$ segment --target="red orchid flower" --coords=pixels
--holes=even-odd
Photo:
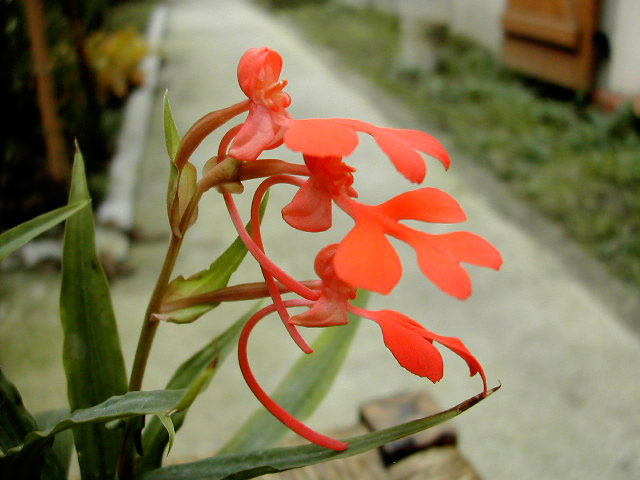
[[[334,266],[334,259],[338,244],[331,244],[320,251],[316,257],[314,267],[316,273],[322,281],[322,286],[319,298],[314,303],[310,309],[291,318],[291,324],[307,327],[321,327],[341,325],[348,323],[347,310],[348,301],[356,297],[357,289],[343,282],[336,274]]]
[[[459,339],[437,335],[403,314],[389,310],[371,311],[350,305],[359,287],[388,294],[400,280],[403,265],[387,236],[404,241],[414,248],[421,271],[446,293],[465,300],[471,293],[471,281],[461,262],[498,269],[503,261],[499,251],[483,238],[468,232],[430,234],[405,225],[404,220],[458,224],[466,219],[465,213],[453,197],[436,188],[423,188],[403,193],[379,205],[366,205],[354,200],[358,195],[352,185],[355,169],[343,162],[343,158],[351,154],[358,144],[358,133],[370,134],[401,174],[414,183],[422,182],[426,174],[426,165],[421,153],[435,157],[448,169],[450,162],[448,153],[434,137],[420,131],[386,128],[353,119],[320,119],[294,120],[287,111],[292,99],[283,90],[287,82],[279,79],[283,61],[277,52],[264,47],[247,50],[238,65],[238,81],[248,99],[241,108],[250,110],[245,122],[229,130],[220,142],[216,163],[228,155],[242,161],[250,161],[240,179],[267,177],[256,190],[251,208],[252,233],[247,231],[229,191],[222,189],[232,221],[247,248],[259,263],[273,304],[257,312],[246,324],[240,336],[238,350],[240,367],[248,385],[265,407],[287,426],[310,441],[334,450],[345,450],[347,444],[315,432],[288,413],[264,392],[251,371],[247,355],[248,337],[257,323],[268,314],[277,312],[292,338],[306,354],[312,351],[295,327],[321,327],[341,325],[348,322],[348,312],[370,319],[380,326],[385,344],[403,368],[437,383],[443,377],[443,359],[434,342],[448,348],[465,360],[472,376],[479,372],[487,394],[487,382],[482,366]],[[355,225],[340,243],[327,246],[316,255],[315,270],[322,282],[306,285],[293,278],[267,257],[260,232],[259,206],[267,190],[277,184],[289,184],[299,187],[292,201],[282,209],[283,220],[298,230],[320,232],[331,228],[333,203],[353,218]],[[271,159],[254,161],[264,151],[284,143],[293,151],[303,152],[305,167]],[[283,300],[281,288],[297,294],[301,299]],[[288,308],[309,307],[306,311],[291,317]]]
[[[332,201],[334,197],[340,195],[342,191],[352,197],[358,197],[357,192],[351,186],[353,182],[353,173],[355,169],[347,165],[338,157],[331,157],[321,158],[305,155],[304,160],[310,174],[308,179],[297,192],[292,200],[282,211],[283,218],[288,224],[297,229],[309,232],[320,232],[329,229],[332,224]]]
[[[482,237],[468,232],[456,232],[444,234],[428,234],[402,224],[400,220],[417,220],[425,222],[456,223],[466,220],[464,212],[453,197],[436,188],[424,188],[401,194],[378,206],[368,206],[352,200],[346,194],[335,198],[336,203],[355,220],[355,226],[340,243],[335,260],[336,272],[344,281],[352,285],[386,294],[399,282],[402,269],[400,259],[385,235],[390,235],[411,245],[417,253],[419,267],[423,273],[443,291],[460,299],[465,299],[472,293],[471,281],[467,271],[459,264],[463,262],[498,270],[502,263],[500,252]]]
[[[291,97],[283,90],[288,81],[279,79],[282,68],[282,58],[277,52],[266,47],[249,49],[242,57],[238,66],[238,80],[241,88],[250,100],[248,117],[235,134],[235,138],[229,154],[234,158],[245,161],[255,160],[263,150],[275,148],[282,143],[285,128],[290,118],[286,109],[291,103]]]
[[[345,157],[351,154],[358,144],[357,132],[362,132],[371,135],[381,149],[385,152],[399,172],[412,182],[417,183],[422,182],[426,174],[426,165],[418,150],[436,158],[448,169],[450,162],[449,155],[441,143],[429,134],[415,130],[384,128],[362,121],[350,119],[317,119],[295,120],[291,119],[284,135],[284,142],[290,150],[298,151],[313,157]]]
[[[425,222],[456,223],[466,220],[466,215],[454,198],[442,191],[434,188],[424,188],[404,193],[378,206],[368,206],[353,200],[358,195],[352,187],[354,169],[346,165],[337,157],[319,158],[306,155],[305,162],[310,172],[309,178],[298,191],[290,203],[282,211],[283,217],[292,227],[305,231],[316,232],[328,229],[332,221],[332,201],[354,219],[356,225],[343,240],[338,248],[335,261],[336,272],[341,279],[351,285],[385,294],[390,292],[400,279],[402,270],[400,259],[385,235],[390,235],[411,245],[417,253],[419,265],[423,273],[445,292],[461,299],[467,298],[471,293],[471,281],[461,262],[498,269],[503,261],[498,250],[480,236],[467,232],[459,232],[437,235],[427,234],[402,224],[401,220],[417,220]]]
[[[441,344],[460,356],[468,364],[471,377],[479,373],[483,381],[485,396],[487,392],[486,376],[480,363],[458,338],[440,336],[426,329],[416,321],[398,312],[389,310],[372,311],[350,305],[349,300],[355,298],[356,288],[342,281],[335,271],[334,260],[338,248],[338,244],[332,244],[321,250],[316,257],[315,270],[322,281],[321,295],[316,301],[304,300],[291,300],[283,302],[284,307],[306,306],[311,307],[307,311],[291,318],[291,324],[308,327],[323,327],[340,325],[348,323],[347,311],[374,321],[380,326],[385,344],[401,366],[418,376],[427,378],[435,383],[442,379],[444,371],[443,358],[433,342]],[[278,404],[262,389],[250,368],[247,351],[249,335],[257,323],[267,315],[277,309],[274,304],[257,312],[245,325],[239,339],[238,355],[241,370],[247,384],[258,399],[273,415],[294,431],[311,442],[334,450],[341,451],[347,448],[348,444],[321,434],[311,429],[290,414]]]
[[[350,305],[349,300],[355,298],[357,289],[347,283],[337,274],[334,262],[339,250],[338,244],[331,244],[320,251],[316,257],[315,270],[322,281],[321,294],[310,309],[291,318],[291,324],[307,327],[321,327],[339,325],[348,323],[347,311],[376,322],[381,328],[386,345],[401,365],[411,372],[419,376],[428,378],[435,383],[443,377],[443,364],[441,355],[433,345],[434,340],[447,347],[463,358],[469,366],[471,377],[479,372],[483,380],[485,392],[487,391],[486,377],[480,364],[459,339],[452,337],[443,337],[429,331],[407,316],[391,310],[371,311]]]

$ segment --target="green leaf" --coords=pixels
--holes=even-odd
[[[191,298],[210,293],[227,286],[231,276],[237,269],[244,259],[247,253],[247,248],[238,236],[235,241],[212,263],[208,269],[197,273],[185,279],[183,276],[179,276],[169,283],[163,298],[163,306],[187,300]],[[155,314],[156,319],[174,323],[189,323],[196,320],[205,313],[218,306],[220,302],[211,302],[189,306]],[[261,205],[261,219],[264,214],[268,199],[267,194]],[[245,228],[250,232],[252,228],[249,221]]]
[[[6,378],[0,369],[0,452],[4,452],[21,443],[27,434],[36,429],[36,422],[32,416],[23,405],[21,396],[15,386]]]
[[[64,206],[36,217],[0,234],[0,262],[13,252],[40,234],[50,229],[67,218],[88,204],[88,199],[87,200]]]
[[[175,430],[174,425],[170,416],[166,414],[162,413],[158,413],[155,418],[159,420],[165,428],[168,435],[168,439],[167,454],[168,455],[172,448],[174,442],[175,436]]]
[[[288,447],[217,456],[195,462],[161,468],[143,476],[143,480],[238,480],[254,478],[262,475],[280,472],[326,461],[349,457],[411,435],[434,426],[455,417],[485,399],[484,394],[479,394],[441,413],[382,430],[346,439],[350,446],[345,451],[337,452],[312,444],[295,447]],[[495,392],[499,387],[489,390],[489,394]]]
[[[178,324],[183,324],[192,323],[206,313],[216,307],[219,303],[214,302],[212,303],[206,303],[190,306],[166,313],[157,313],[152,316],[157,320]]]
[[[28,433],[36,429],[36,422],[24,406],[19,392],[0,370],[0,455],[2,455],[13,447],[20,445]],[[27,456],[17,459],[10,459],[0,458],[0,478],[39,478],[39,474],[44,464],[43,448]]]
[[[62,283],[60,299],[60,311],[64,337],[63,356],[70,410],[82,409],[96,405],[110,397],[126,392],[127,386],[125,367],[110,297],[109,285],[96,253],[93,215],[89,204],[68,219],[66,224],[62,262]],[[72,430],[83,480],[113,478],[122,443],[123,432],[119,430],[107,430],[104,425],[82,425]],[[77,149],[74,162],[69,204],[89,200],[89,195],[84,170],[84,163],[81,153]]]
[[[257,310],[258,305],[240,318],[225,331],[202,348],[181,365],[167,384],[167,389],[185,389],[203,391],[212,377],[217,371],[218,367],[236,344],[240,333],[245,323]],[[144,430],[142,440],[144,456],[139,459],[137,472],[142,473],[157,468],[161,465],[163,454],[169,438],[165,430],[158,420],[153,418]],[[176,413],[171,416],[176,431],[181,427],[188,410],[184,410]]]
[[[359,317],[349,314],[349,324],[327,328],[313,344],[313,353],[301,357],[291,369],[271,396],[279,404],[296,418],[303,420],[313,413],[332,385],[345,359],[360,322]],[[290,431],[266,409],[260,407],[235,434],[219,453],[224,454],[242,452],[271,447]],[[368,299],[368,292],[360,289],[358,297],[354,303],[358,306],[364,307]]]
[[[96,424],[103,424],[115,420],[161,412],[170,412],[185,394],[185,390],[157,390],[155,391],[136,391],[128,392],[124,395],[114,396],[99,404],[85,409],[79,409],[62,419],[52,427],[42,430],[30,432],[25,438],[23,443],[10,449],[6,453],[7,458],[20,453],[29,448],[37,447],[47,443],[57,434],[70,428]]]
[[[5,458],[5,453],[13,448],[20,446],[28,434],[36,429],[37,423],[23,405],[18,391],[0,371],[0,478],[11,478],[49,480],[64,480],[66,476],[66,471],[63,460],[58,456],[58,447],[64,444],[67,439],[63,438],[56,438],[54,444],[55,449],[51,447],[52,439],[26,451],[19,455],[15,455]],[[67,445],[69,453],[71,445]]]
[[[177,194],[180,172],[175,162],[175,158],[180,144],[180,138],[172,114],[168,96],[168,91],[165,92],[163,105],[164,127],[166,147],[170,160],[170,173],[167,194],[167,207],[169,219],[171,219]]]
[[[173,116],[169,100],[168,90],[164,93],[163,106],[164,130],[166,146],[169,157],[173,164],[180,144],[180,138]]]
[[[67,478],[73,446],[73,437],[70,430],[66,430],[56,435],[50,452],[55,456],[55,460],[58,465],[61,472],[61,478]],[[54,426],[65,418],[69,416],[69,412],[66,410],[55,410],[35,413],[36,422],[39,430],[48,429]]]

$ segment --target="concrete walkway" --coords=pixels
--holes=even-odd
[[[446,296],[429,283],[416,268],[412,250],[399,245],[405,268],[403,279],[389,297],[373,296],[371,308],[389,308],[404,312],[440,334],[460,337],[483,363],[491,384],[503,383],[502,391],[456,420],[463,452],[486,479],[627,479],[640,477],[640,382],[638,375],[640,348],[637,332],[626,326],[624,313],[638,302],[637,294],[611,287],[617,285],[557,231],[510,197],[469,160],[461,159],[453,152],[453,165],[447,174],[431,159],[426,183],[454,194],[470,217],[464,228],[484,236],[500,249],[506,261],[500,273],[471,267],[475,294],[464,303]],[[243,0],[189,0],[170,2],[160,85],[169,89],[174,114],[181,133],[206,112],[227,106],[243,98],[235,77],[237,61],[247,48],[266,45],[282,53],[294,117],[352,117],[388,126],[430,129],[415,122],[408,113],[334,65],[328,56],[309,45],[295,29]],[[57,312],[58,279],[56,274],[4,273],[1,289],[1,365],[22,390],[27,406],[35,411],[65,404]],[[386,350],[376,325],[364,323],[336,385],[309,423],[322,431],[355,422],[359,403],[407,389],[425,388],[446,407],[481,391],[481,381],[469,378],[465,363],[445,352],[445,379],[435,386],[404,371]],[[136,227],[150,240],[133,244],[130,257],[134,275],[114,281],[113,296],[127,362],[130,367],[141,317],[166,245],[165,189],[168,169],[162,130],[160,90],[139,186]],[[212,453],[258,405],[243,382],[234,359],[230,358],[189,416],[170,457],[180,459]],[[342,237],[350,226],[348,218],[338,217],[332,233],[317,235],[295,233],[281,221],[278,211],[291,197],[293,191],[284,186],[273,191],[264,231],[268,251],[284,268],[299,278],[311,278],[313,256],[323,246]],[[226,304],[191,326],[163,325],[154,348],[144,388],[161,388],[179,363],[248,306]],[[176,273],[190,274],[206,267],[235,236],[219,196],[212,191],[202,201],[199,222],[188,235]],[[358,169],[357,188],[364,202],[376,203],[411,187],[367,138],[348,161]],[[257,328],[250,348],[256,373],[269,391],[299,355],[276,319]],[[231,282],[256,281],[258,273],[255,262],[249,258]],[[204,142],[193,159],[200,165],[214,153],[216,141]],[[297,159],[282,149],[281,158]]]

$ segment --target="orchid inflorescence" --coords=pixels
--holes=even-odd
[[[197,122],[182,139],[174,160],[177,177],[169,196],[169,216],[174,236],[182,237],[197,215],[197,204],[202,194],[214,186],[222,193],[232,221],[241,239],[259,264],[272,304],[252,315],[241,333],[238,349],[240,367],[250,389],[272,414],[294,431],[314,443],[335,450],[344,450],[348,444],[315,432],[287,412],[270,398],[259,385],[250,368],[247,356],[248,338],[256,323],[276,311],[293,340],[306,353],[313,352],[296,327],[325,327],[347,324],[347,312],[372,320],[380,326],[385,344],[400,364],[412,373],[437,383],[443,376],[443,360],[433,342],[446,346],[465,360],[472,376],[480,373],[486,394],[487,382],[482,366],[459,339],[437,335],[403,314],[389,310],[372,311],[350,304],[359,288],[388,295],[400,280],[402,269],[400,258],[387,237],[393,237],[409,244],[415,250],[420,271],[443,291],[459,299],[466,299],[471,293],[471,280],[461,262],[499,270],[502,260],[498,250],[481,237],[469,232],[430,234],[405,225],[403,219],[434,223],[459,223],[466,219],[464,211],[452,196],[436,188],[421,188],[405,192],[377,205],[366,205],[356,200],[358,194],[353,186],[355,169],[343,160],[357,148],[359,132],[370,135],[401,174],[413,183],[422,183],[426,174],[426,164],[420,152],[436,158],[448,170],[450,158],[443,146],[433,137],[421,131],[385,128],[353,119],[294,119],[287,110],[292,99],[284,90],[287,82],[280,79],[283,58],[275,51],[265,47],[249,49],[239,60],[238,82],[247,99],[228,108],[209,113]],[[331,228],[333,204],[354,219],[355,225],[339,243],[326,246],[316,255],[314,267],[320,281],[301,282],[288,274],[266,255],[260,228],[260,206],[268,189],[279,184],[293,185],[298,188],[290,203],[282,209],[282,218],[293,228],[307,232],[322,232]],[[248,110],[246,119],[223,135],[216,154],[206,165],[201,179],[196,182],[195,168],[188,159],[204,138],[221,125]],[[263,178],[255,192],[251,207],[251,230],[246,229],[232,195],[243,191],[242,180]],[[283,144],[303,156],[304,165],[259,156]],[[307,306],[304,312],[291,316],[288,309]],[[293,292],[298,298],[286,300],[281,296],[284,291]]]

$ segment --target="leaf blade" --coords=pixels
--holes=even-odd
[[[6,231],[0,234],[0,262],[16,250],[40,234],[52,228],[69,217],[88,204],[88,200],[83,201],[61,207],[38,216]]]
[[[5,454],[6,458],[17,454],[26,449],[39,446],[49,441],[53,436],[70,428],[76,428],[80,426],[94,424],[101,424],[115,420],[143,415],[169,411],[174,408],[184,395],[186,390],[180,389],[178,390],[134,391],[111,397],[97,405],[90,407],[76,410],[48,429],[30,432],[25,438],[23,443],[10,449]]]
[[[350,446],[340,453],[315,445],[307,445],[295,447],[284,447],[267,450],[260,450],[248,453],[239,453],[219,456],[185,464],[166,467],[151,472],[143,476],[141,480],[238,480],[254,478],[264,474],[275,473],[326,461],[349,457],[416,433],[446,421],[464,412],[484,399],[485,395],[481,393],[451,408],[437,414],[378,431],[346,439]],[[499,387],[488,390],[489,395],[495,392]]]
[[[93,215],[90,205],[86,205],[66,221],[62,263],[62,281],[60,297],[60,314],[64,337],[63,356],[70,410],[82,409],[98,404],[110,397],[124,393],[127,389],[126,372],[110,296],[109,285],[96,253]],[[74,429],[73,433],[83,479],[112,478],[115,474],[116,463],[122,441],[122,432],[115,430],[109,431],[102,425],[86,425]],[[77,148],[75,157],[69,199],[70,203],[89,200],[82,155]]]

